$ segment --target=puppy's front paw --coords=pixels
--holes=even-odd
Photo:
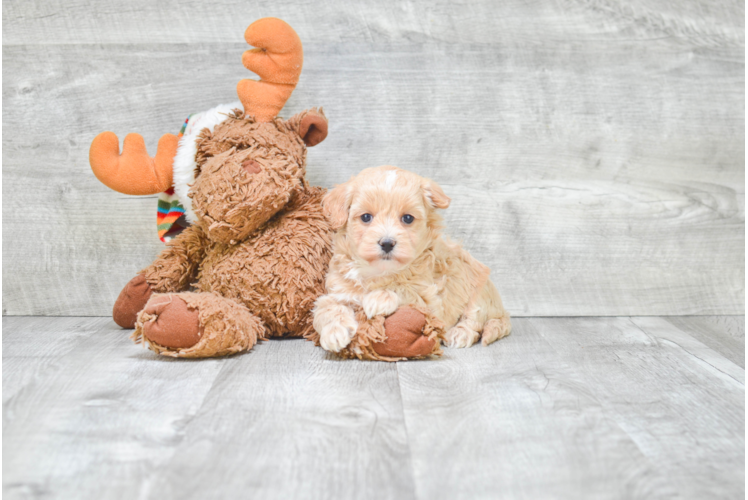
[[[349,345],[355,333],[356,329],[351,329],[339,323],[332,323],[323,328],[320,334],[320,344],[323,349],[332,352],[339,352]]]
[[[339,324],[335,324],[326,326],[319,335],[319,345],[321,345],[324,350],[332,352],[339,352],[346,348],[353,338],[353,333],[347,328]]]
[[[317,300],[313,314],[313,326],[320,336],[319,341],[321,346],[326,350],[333,352],[339,352],[349,345],[358,328],[358,324],[355,317],[354,311],[348,306],[338,303],[334,298],[329,295],[324,295]]]
[[[445,337],[446,345],[451,348],[464,348],[472,346],[480,338],[480,334],[464,325],[458,324],[445,333]]]
[[[380,289],[369,293],[364,296],[362,303],[363,308],[366,315],[369,319],[380,315],[387,316],[393,313],[398,309],[399,301],[398,295],[390,290]]]

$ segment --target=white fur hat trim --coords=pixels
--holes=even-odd
[[[174,191],[185,210],[185,215],[188,222],[193,223],[197,220],[192,208],[192,200],[188,196],[190,188],[195,179],[194,177],[196,165],[195,157],[197,152],[196,141],[198,136],[203,129],[208,128],[211,132],[217,124],[221,124],[234,109],[242,109],[241,102],[236,102],[217,106],[207,111],[191,115],[188,121],[184,134],[180,139],[177,151],[173,161],[173,179]]]

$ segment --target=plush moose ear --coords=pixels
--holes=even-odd
[[[287,121],[287,125],[297,132],[308,147],[314,146],[320,143],[326,138],[328,131],[328,121],[324,114],[322,108],[313,108],[302,112],[294,116]]]
[[[333,230],[339,229],[346,225],[348,219],[348,215],[353,196],[353,191],[350,179],[348,182],[338,185],[327,193],[322,200],[323,211],[331,225]]]
[[[451,200],[443,191],[439,185],[430,179],[426,179],[423,184],[422,187],[427,204],[428,204],[433,208],[445,209],[449,207]]]

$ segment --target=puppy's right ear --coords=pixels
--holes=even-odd
[[[425,179],[422,185],[424,196],[428,205],[429,205],[433,208],[445,209],[449,207],[451,200],[444,192],[440,186],[432,180],[428,179]]]
[[[346,225],[353,195],[352,177],[348,182],[338,185],[327,193],[322,200],[323,211],[331,225],[333,230],[337,230]]]

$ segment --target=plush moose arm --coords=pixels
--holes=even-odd
[[[153,292],[162,293],[186,291],[195,277],[200,264],[205,254],[207,239],[199,225],[193,225],[184,230],[181,234],[169,243],[167,247],[152,264],[136,275],[122,290],[113,307],[113,321],[123,328],[135,328],[137,316],[149,300]]]
[[[195,278],[200,264],[205,256],[208,240],[202,229],[197,225],[192,225],[186,229],[173,240],[167,244],[167,248],[163,250],[154,262],[142,271],[147,282],[154,292],[161,293],[184,291],[188,289],[190,284]]]

